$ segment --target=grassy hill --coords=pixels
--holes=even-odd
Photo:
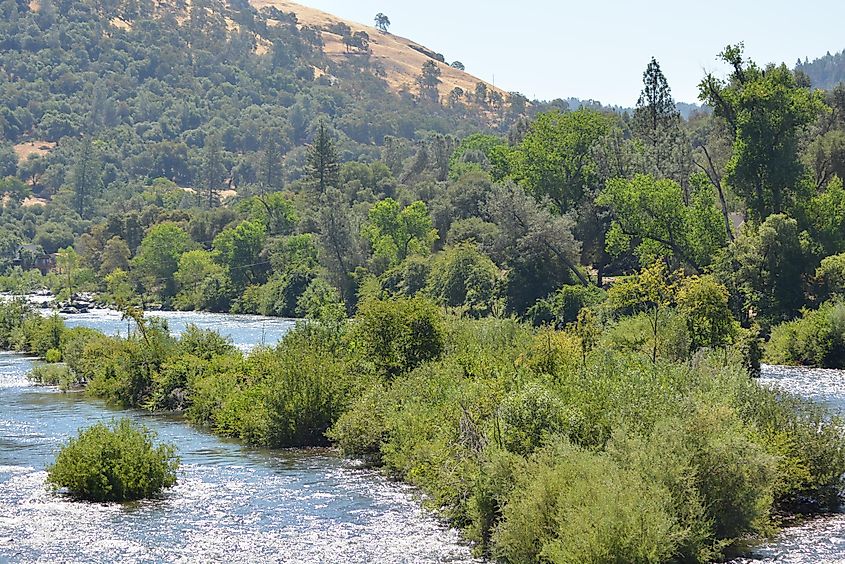
[[[477,78],[444,64],[433,50],[406,39],[286,1],[201,0],[170,2],[147,0],[8,0],[0,5],[0,142],[18,159],[22,174],[37,196],[49,198],[70,182],[70,171],[82,137],[94,138],[96,151],[107,170],[104,194],[142,179],[164,178],[189,189],[202,182],[202,153],[210,139],[219,141],[226,189],[255,183],[261,153],[270,139],[281,149],[285,179],[291,182],[304,174],[305,150],[321,120],[329,125],[345,162],[378,158],[387,140],[403,140],[392,145],[399,165],[416,154],[415,144],[437,135],[464,136],[475,131],[506,130],[528,109],[522,97],[518,106],[510,103],[512,96],[485,83],[486,96],[476,96]],[[421,96],[417,78],[430,60],[440,69],[439,96]],[[346,49],[344,33],[367,32],[369,49]],[[466,95],[453,95],[457,87]]]
[[[439,87],[441,97],[445,97],[456,87],[468,92],[474,92],[477,84],[482,81],[490,91],[495,91],[506,97],[508,93],[480,79],[438,60],[436,51],[406,38],[390,33],[384,33],[370,26],[347,20],[319,10],[284,0],[254,0],[250,3],[260,10],[267,7],[274,7],[284,12],[295,14],[300,23],[321,29],[324,45],[324,53],[335,62],[342,63],[357,56],[356,52],[349,53],[345,47],[342,36],[335,32],[339,24],[347,26],[354,32],[363,31],[369,35],[371,51],[370,58],[374,63],[383,67],[385,81],[397,92],[404,90],[418,93],[416,80],[425,61],[434,60],[442,72],[442,83]]]

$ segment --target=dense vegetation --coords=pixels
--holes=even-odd
[[[643,93],[634,112],[618,114],[589,104],[571,112],[564,102],[526,104],[523,98],[490,102],[492,94],[437,97],[437,62],[421,70],[418,93],[393,94],[367,57],[352,57],[340,64],[322,53],[319,34],[338,32],[297,26],[292,14],[211,3],[205,9],[76,3],[53,10],[46,1],[38,11],[7,1],[9,39],[5,43],[5,135],[10,143],[34,139],[59,140],[58,147],[19,163],[8,144],[0,245],[0,287],[19,292],[46,286],[65,296],[80,290],[95,291],[121,307],[145,305],[301,317],[324,311],[354,313],[360,296],[424,297],[473,318],[505,313],[540,324],[566,325],[599,294],[606,281],[662,263],[668,272],[713,276],[728,291],[730,310],[742,327],[763,334],[836,296],[843,286],[834,257],[845,251],[843,201],[845,118],[842,91],[811,91],[804,77],[782,66],[761,67],[743,57],[741,46],[730,46],[720,55],[735,70],[725,79],[707,75],[701,83],[701,98],[713,111],[681,117],[656,60],[645,69]],[[55,253],[56,269],[44,277],[30,269],[42,252]],[[91,50],[76,52],[60,39],[72,31],[89,39]],[[353,116],[387,130],[363,134],[349,123]],[[777,356],[779,361],[836,363],[797,353]],[[79,124],[50,134],[51,116]],[[31,193],[46,199],[46,205],[21,205]],[[133,61],[158,61],[153,68],[128,63],[129,52]],[[393,126],[398,116],[407,116],[407,126]],[[57,42],[35,49],[56,34]]]
[[[796,65],[796,71],[806,75],[814,87],[828,90],[832,90],[837,86],[845,81],[845,52],[838,52],[834,54],[828,52],[823,56],[811,61],[805,58],[803,62],[799,59]]]
[[[179,462],[172,445],[153,446],[154,434],[145,428],[137,426],[125,418],[108,425],[100,423],[79,431],[78,436],[69,440],[59,453],[54,464],[48,468],[47,483],[55,489],[65,489],[71,494],[82,499],[99,502],[110,501],[130,501],[154,497],[176,483],[176,472]]]
[[[474,92],[439,92],[442,58],[433,53],[414,85],[393,93],[360,35],[299,25],[294,15],[241,3],[72,2],[0,1],[0,193],[0,287],[19,293],[46,286],[65,298],[81,290],[97,292],[135,321],[137,331],[126,340],[65,326],[59,317],[40,317],[17,301],[0,307],[0,347],[35,353],[47,362],[31,374],[36,381],[75,387],[120,406],[182,412],[189,420],[253,444],[278,448],[332,444],[422,488],[486,555],[508,561],[592,561],[612,554],[622,561],[704,561],[716,559],[775,529],[782,512],[819,512],[837,506],[845,463],[841,421],[821,408],[753,382],[762,360],[841,367],[845,361],[843,298],[845,284],[845,89],[813,90],[805,74],[780,65],[760,66],[744,57],[741,44],[720,53],[732,72],[702,79],[699,98],[709,109],[682,117],[656,59],[647,64],[641,95],[633,112],[507,97],[480,83]],[[309,318],[277,346],[243,354],[217,335],[192,328],[177,339],[141,310],[145,305]],[[323,53],[322,36],[345,33],[349,55],[340,63]],[[16,154],[27,140],[48,148],[24,160]],[[44,277],[33,269],[47,253],[56,266]]]
[[[275,348],[260,348],[246,356],[216,334],[190,327],[178,340],[160,322],[130,310],[138,328],[129,339],[108,337],[91,330],[66,329],[59,318],[41,317],[17,302],[0,308],[0,344],[28,351],[57,350],[71,379],[85,384],[87,394],[124,406],[181,411],[192,422],[257,445],[275,447],[334,445],[424,489],[432,504],[476,542],[479,552],[507,561],[593,561],[611,553],[626,561],[707,561],[735,551],[747,540],[771,534],[784,512],[818,512],[837,506],[845,464],[842,421],[822,408],[779,391],[762,388],[748,375],[760,354],[753,333],[741,329],[728,312],[728,292],[711,277],[670,276],[659,265],[592,300],[568,329],[536,328],[511,318],[472,319],[446,314],[427,299],[364,297],[352,321],[330,310],[328,316],[301,324]]]

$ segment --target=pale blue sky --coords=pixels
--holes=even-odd
[[[801,1],[765,0],[708,0],[696,3],[664,0],[619,0],[514,2],[503,0],[472,1],[298,0],[304,4],[371,26],[375,13],[384,12],[392,21],[391,32],[413,39],[445,55],[448,61],[461,60],[472,74],[510,90],[520,91],[531,98],[547,99],[573,97],[597,99],[607,104],[634,106],[641,88],[641,75],[652,55],[658,58],[678,101],[696,102],[698,83],[706,70],[721,71],[715,57],[726,44],[745,41],[747,55],[759,63],[785,62],[792,67],[798,58],[813,58],[845,49],[845,0],[809,0]]]

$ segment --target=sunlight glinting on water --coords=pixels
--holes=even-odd
[[[128,414],[157,431],[160,439],[177,444],[183,463],[176,486],[160,500],[121,505],[79,503],[45,489],[46,468],[52,461],[60,445],[80,427],[121,414],[75,394],[62,394],[54,388],[32,386],[24,377],[34,361],[11,353],[0,355],[0,560],[31,562],[198,562],[472,562],[471,550],[454,531],[422,508],[417,492],[326,451],[267,451],[250,449],[197,430],[173,418],[155,417],[137,411]],[[198,314],[164,314],[173,332],[181,331],[189,322],[230,335],[236,345],[246,350],[262,338],[270,346],[292,327],[293,321]],[[127,327],[119,315],[95,313],[71,318],[68,324],[92,326],[111,334]]]

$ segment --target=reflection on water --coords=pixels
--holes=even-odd
[[[422,510],[413,490],[385,479],[374,472],[361,470],[329,451],[269,451],[250,449],[196,430],[175,419],[132,412],[128,415],[154,429],[162,440],[176,443],[183,463],[177,485],[159,500],[128,504],[83,504],[45,491],[45,467],[53,461],[58,447],[80,427],[116,416],[116,412],[76,394],[62,394],[52,388],[34,387],[24,377],[33,362],[18,355],[0,354],[0,561],[156,562],[160,561],[295,562],[472,562],[470,551],[456,533]],[[265,318],[240,318],[202,314],[164,314],[174,331],[190,323],[222,331],[244,349],[260,341],[253,337],[263,334],[270,345],[293,326],[291,321]],[[114,335],[125,324],[116,313],[103,318],[97,313],[73,317],[68,324],[94,326]]]

